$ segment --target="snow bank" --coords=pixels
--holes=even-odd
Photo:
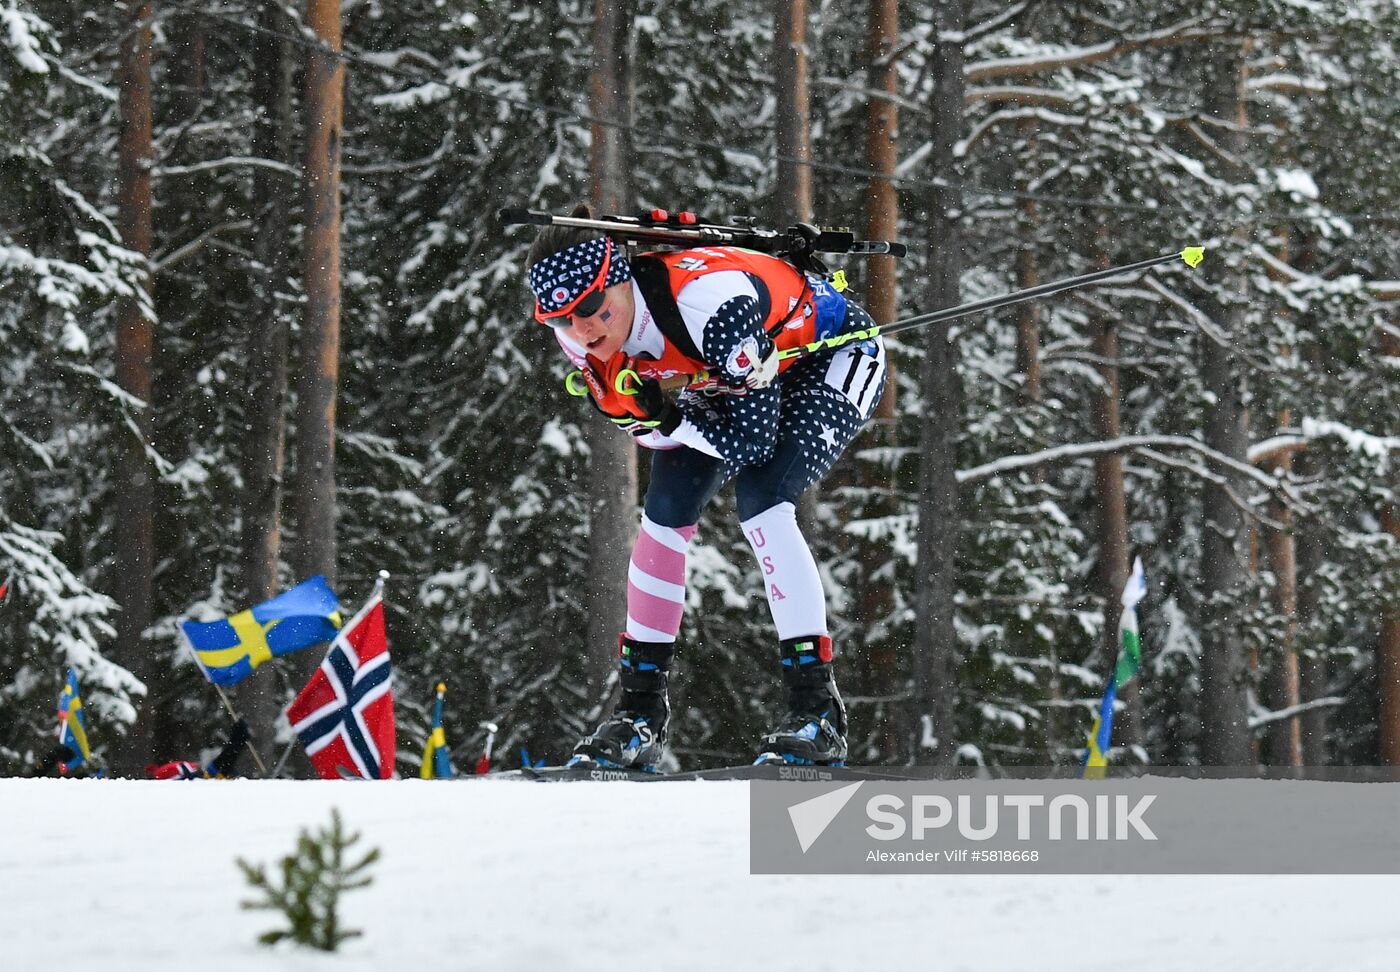
[[[5,969],[40,969],[60,960],[114,972],[177,969],[375,970],[420,968],[501,970],[742,969],[782,970],[1019,969],[1346,968],[1393,969],[1400,937],[1392,912],[1400,877],[1049,877],[976,876],[758,877],[748,875],[748,784],[710,782],[545,784],[503,781],[359,783],[0,780],[0,909]],[[335,957],[253,944],[257,934],[275,924],[272,914],[238,909],[247,892],[233,858],[270,862],[291,849],[298,827],[328,823],[331,806],[382,855],[372,887],[346,896],[342,913],[348,925],[366,932]]]

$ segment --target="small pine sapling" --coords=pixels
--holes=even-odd
[[[254,865],[240,858],[237,862],[249,884],[263,895],[260,899],[241,902],[244,909],[281,911],[288,920],[289,928],[269,931],[258,937],[260,942],[271,945],[286,939],[325,951],[335,951],[342,942],[361,935],[360,931],[341,928],[338,915],[339,896],[343,892],[368,886],[373,880],[365,871],[381,856],[377,848],[369,850],[359,861],[350,863],[348,850],[362,838],[359,833],[346,835],[338,810],[333,809],[330,827],[315,833],[304,829],[298,835],[296,851],[278,861],[281,882],[269,876],[263,864]]]

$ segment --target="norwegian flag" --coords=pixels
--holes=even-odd
[[[336,779],[346,775],[372,779],[391,779],[395,760],[395,732],[390,664],[381,595],[377,591],[364,608],[339,631],[319,669],[287,710],[287,717],[321,778]]]

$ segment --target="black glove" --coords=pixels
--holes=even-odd
[[[231,731],[229,740],[211,764],[213,775],[220,777],[232,777],[236,775],[237,764],[251,738],[250,728],[245,719],[240,718]]]

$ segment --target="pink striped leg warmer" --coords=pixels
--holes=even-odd
[[[673,644],[679,631],[684,607],[686,553],[689,541],[696,531],[695,525],[678,528],[665,527],[653,522],[644,513],[629,567],[626,635],[638,641]]]

